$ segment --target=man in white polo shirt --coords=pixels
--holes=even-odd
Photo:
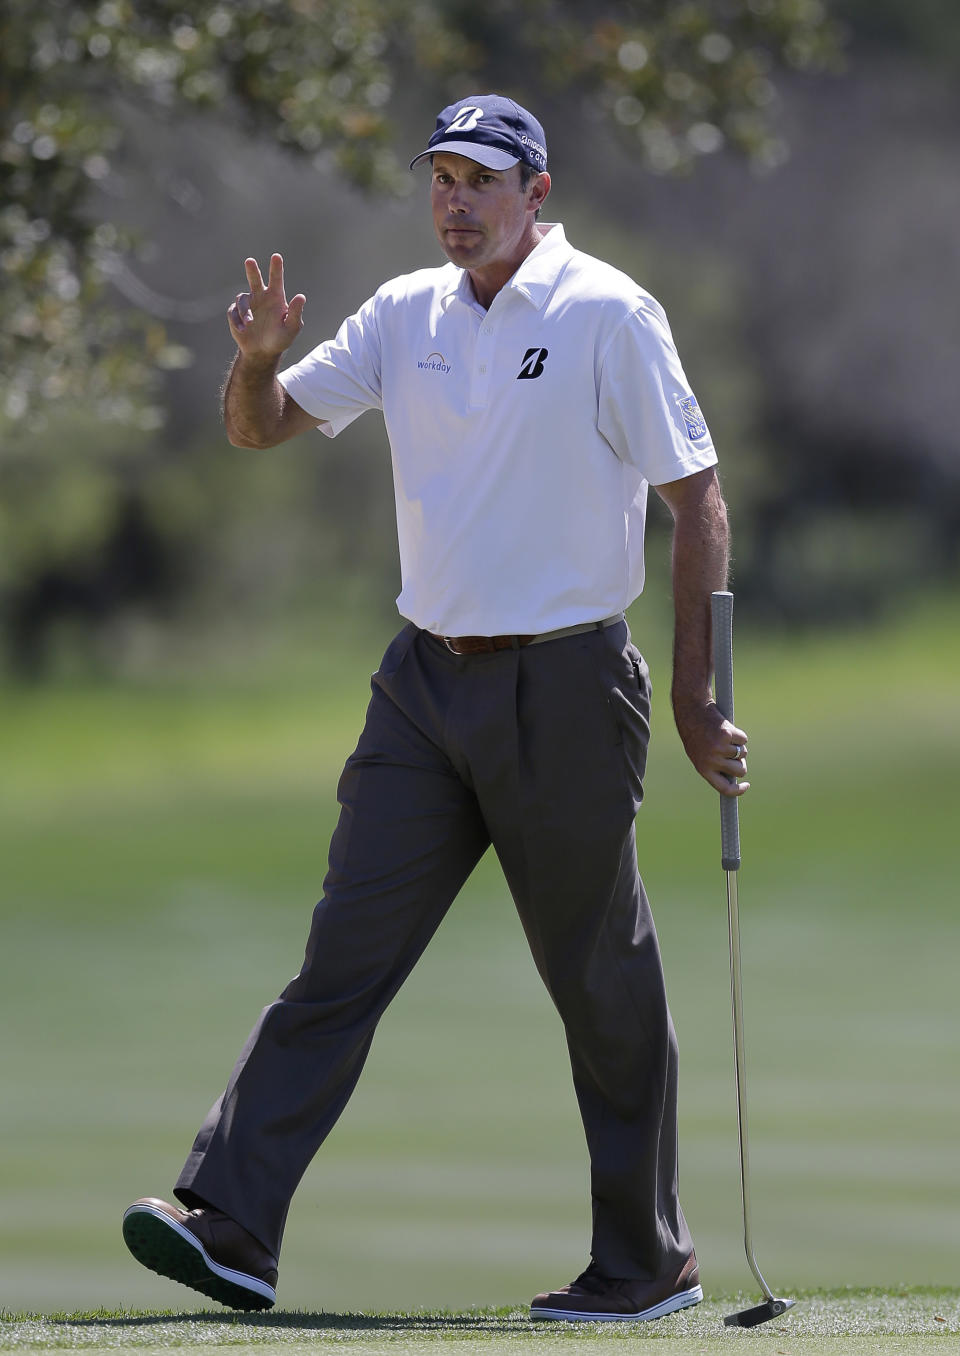
[[[382,409],[392,452],[402,577],[398,608],[406,622],[375,674],[364,731],[339,783],[341,814],[301,973],[263,1014],[199,1134],[174,1191],[186,1209],[149,1197],[135,1203],[124,1216],[125,1241],[143,1263],[239,1309],[272,1306],[286,1209],[303,1172],[352,1094],[378,1021],[481,855],[493,843],[540,972],[562,1019],[590,1155],[593,1222],[590,1263],[576,1281],[533,1299],[534,1318],[583,1320],[655,1318],[702,1299],[697,1262],[677,1194],[677,1057],[653,921],[637,868],[634,821],[640,803],[649,729],[649,676],[622,615],[643,587],[643,533],[648,486],[653,485],[674,515],[675,719],[688,756],[707,781],[725,795],[746,791],[745,733],[722,719],[710,695],[710,593],[726,586],[728,533],[712,441],[680,364],[662,307],[628,277],[571,247],[560,226],[537,221],[550,188],[543,128],[527,111],[503,96],[481,94],[443,109],[426,150],[435,230],[449,263],[388,281],[331,339],[279,374],[280,359],[301,330],[304,296],[286,301],[281,258],[273,255],[266,284],[254,259],[245,261],[249,286],[227,313],[238,350],[223,401],[228,435],[236,446],[265,449],[315,427],[332,437],[366,409]]]

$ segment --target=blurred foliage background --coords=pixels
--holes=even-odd
[[[424,1],[198,4],[11,0],[0,19],[0,252],[6,297],[0,324],[0,658],[8,670],[32,678],[70,671],[133,672],[217,651],[234,621],[300,634],[304,617],[348,601],[387,613],[398,580],[388,463],[379,421],[366,418],[331,446],[307,438],[266,459],[230,450],[218,424],[218,388],[232,350],[222,314],[243,281],[242,257],[283,251],[291,287],[308,293],[307,327],[292,357],[332,331],[386,276],[440,260],[424,206],[425,185],[404,166],[432,128],[436,108],[465,92],[504,87],[540,111],[548,130],[555,187],[551,208],[579,246],[623,266],[663,301],[719,448],[736,527],[736,587],[748,617],[764,625],[857,618],[957,571],[960,465],[950,391],[960,352],[954,297],[960,179],[955,152],[960,20],[948,0],[909,6],[854,0],[702,0],[579,6],[567,0],[441,4]]]

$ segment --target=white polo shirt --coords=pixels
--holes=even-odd
[[[287,393],[333,437],[367,408],[382,408],[392,453],[402,579],[398,611],[423,629],[450,636],[537,633],[610,616],[628,606],[644,587],[643,540],[648,486],[680,479],[716,463],[712,440],[682,370],[665,314],[657,301],[621,272],[570,247],[560,225],[541,225],[542,239],[486,310],[476,301],[467,272],[451,264],[390,280],[328,341],[278,376]]]

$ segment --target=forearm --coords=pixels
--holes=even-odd
[[[711,593],[727,587],[729,556],[729,533],[726,509],[716,478],[710,480],[703,494],[684,504],[682,511],[675,512],[672,564],[672,577],[675,620],[672,700],[678,727],[682,730],[696,709],[702,710],[711,700],[710,684],[712,664]]]
[[[268,448],[283,440],[282,428],[285,392],[276,379],[280,356],[250,357],[238,350],[224,387],[223,396],[223,416],[228,438],[233,445],[241,447]]]
[[[672,697],[677,728],[691,762],[702,776],[724,796],[741,796],[748,788],[744,753],[748,734],[725,719],[711,695],[712,651],[711,593],[726,589],[729,559],[729,536],[726,510],[714,470],[707,470],[656,488],[672,512],[674,520],[673,555],[673,587],[675,614],[674,667]]]

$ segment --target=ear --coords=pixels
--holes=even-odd
[[[549,173],[543,172],[532,179],[528,189],[529,200],[534,209],[538,211],[542,206],[551,189],[551,179]]]

